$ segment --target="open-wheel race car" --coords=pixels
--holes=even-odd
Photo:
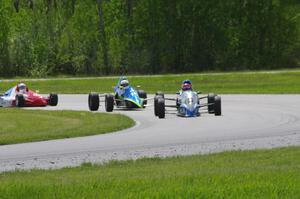
[[[177,97],[173,98],[168,98],[161,92],[156,92],[154,99],[154,114],[160,118],[165,118],[166,108],[175,108],[178,116],[187,117],[196,117],[201,115],[199,114],[206,112],[220,116],[221,114],[221,97],[215,94],[207,94],[209,95],[199,97],[200,92],[194,92],[191,87],[191,82],[188,80],[184,80],[181,91],[177,93]],[[175,104],[166,104],[165,101],[173,101]],[[204,99],[207,99],[207,103],[203,102]]]
[[[114,94],[109,93],[107,94],[90,93],[88,97],[88,101],[89,109],[92,111],[97,111],[99,108],[100,102],[105,102],[105,108],[106,112],[112,112],[114,108],[114,107],[119,108],[134,109],[141,108],[145,108],[147,104],[147,94],[146,92],[142,90],[138,90],[131,86],[130,86],[128,81],[126,77],[121,77],[118,83],[114,88]],[[104,98],[104,101],[99,99]]]
[[[58,98],[57,94],[50,93],[48,97],[45,97],[33,91],[28,89],[28,87],[23,83],[21,83],[16,86],[13,87],[8,90],[3,94],[0,94],[0,106],[3,107],[37,107],[50,105],[51,106],[56,106],[58,103]]]
[[[211,114],[215,114],[216,116],[220,116],[221,114],[221,97],[215,94],[209,94],[206,96],[199,97],[199,92],[188,91],[184,91],[180,93],[177,93],[177,97],[175,98],[166,98],[163,93],[159,92],[156,93],[154,100],[154,114],[160,118],[165,118],[166,107],[169,108],[174,108],[178,111],[175,113],[179,116],[186,117],[195,117],[200,116],[201,113],[207,112]],[[171,101],[175,102],[174,105],[164,103],[167,101]],[[207,99],[207,103],[201,101],[205,99]],[[207,107],[207,109],[203,108]]]

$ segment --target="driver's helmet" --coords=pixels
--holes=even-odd
[[[128,87],[129,83],[130,82],[126,79],[122,80],[121,79],[120,86],[120,87],[125,89],[126,88]]]
[[[27,90],[27,88],[25,84],[24,83],[20,83],[19,85],[18,83],[18,91],[21,93],[25,93]]]
[[[182,90],[184,91],[188,90],[192,90],[192,84],[190,80],[184,80],[182,83]]]

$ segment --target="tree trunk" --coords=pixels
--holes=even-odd
[[[98,8],[99,26],[99,37],[100,43],[102,47],[103,59],[104,66],[104,70],[105,74],[109,74],[111,72],[111,68],[109,64],[108,51],[108,46],[106,38],[105,27],[103,11],[102,3],[103,5],[103,0],[97,0]]]
[[[129,66],[127,65],[131,65],[132,68],[132,62],[131,60],[133,56],[132,54],[133,50],[133,44],[134,40],[133,31],[133,0],[127,0],[127,32],[128,36],[127,45],[127,63],[126,62],[127,67]],[[126,66],[122,66],[122,67],[126,67]]]

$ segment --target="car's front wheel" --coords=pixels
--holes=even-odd
[[[162,98],[159,96],[155,96],[154,99],[154,115],[157,116],[158,116],[158,98]]]
[[[25,105],[25,99],[23,95],[21,94],[17,94],[15,99],[16,107],[24,107]]]
[[[57,106],[58,102],[58,95],[56,94],[51,93],[49,96],[49,105],[52,106]]]
[[[99,95],[96,93],[90,93],[88,97],[88,101],[89,109],[92,111],[97,111],[99,107]]]
[[[213,93],[209,93],[208,96],[208,105],[209,103],[208,107],[208,111],[210,114],[214,113],[214,108],[215,96],[217,96]]]
[[[108,94],[106,95],[105,96],[105,106],[106,112],[111,112],[113,111],[114,101],[114,96],[112,94]]]
[[[138,90],[138,94],[139,98],[143,99],[143,108],[145,108],[147,104],[147,99],[146,101],[147,97],[147,93],[143,90]]]
[[[214,100],[214,112],[215,116],[220,116],[221,114],[221,97],[220,96],[216,96]]]

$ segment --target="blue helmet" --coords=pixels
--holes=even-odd
[[[184,91],[193,89],[192,88],[192,82],[189,80],[184,80],[182,83],[182,90]]]

